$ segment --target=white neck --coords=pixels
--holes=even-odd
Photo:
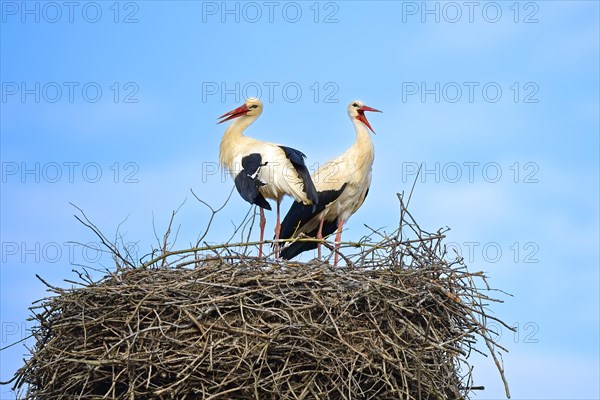
[[[220,146],[220,161],[231,168],[233,160],[239,148],[243,144],[239,141],[244,137],[243,133],[249,125],[250,125],[257,119],[258,115],[250,116],[245,115],[233,120],[226,129],[223,135]]]
[[[257,119],[258,115],[250,116],[244,115],[244,116],[234,119],[229,125],[225,131],[223,138],[225,139],[226,136],[230,137],[235,136],[233,137],[243,136],[243,132]]]
[[[356,140],[352,147],[359,151],[363,152],[367,152],[374,153],[373,144],[370,135],[370,133],[366,125],[353,116],[352,121],[355,127],[356,133]]]

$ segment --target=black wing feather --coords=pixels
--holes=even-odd
[[[261,164],[262,159],[261,155],[257,153],[253,153],[242,158],[242,170],[234,179],[236,187],[242,198],[252,204],[255,204],[264,209],[271,210],[271,206],[260,192],[259,187],[266,185],[256,177],[259,169],[266,164]]]
[[[305,205],[299,202],[294,202],[285,216],[281,224],[280,239],[288,239],[292,237],[296,231],[307,223],[316,215],[323,211],[327,205],[334,201],[339,197],[346,187],[347,183],[344,183],[340,189],[336,190],[329,190],[318,192],[318,202],[316,206],[309,205]]]
[[[318,192],[318,203],[315,207],[296,202],[292,204],[281,225],[280,239],[288,239],[292,237],[296,231],[317,215],[324,210],[326,206],[337,199],[345,189],[347,182],[339,190],[330,190]],[[317,248],[317,243],[313,242],[297,242],[289,245],[280,252],[280,256],[284,259],[291,259],[303,252]],[[326,237],[335,232],[337,228],[337,218],[332,221],[324,221],[322,231],[322,236]],[[318,227],[307,233],[307,237],[317,237]]]
[[[289,147],[283,146],[279,146],[284,152],[286,156],[290,161],[298,174],[302,180],[304,185],[303,189],[307,195],[307,197],[315,206],[318,202],[318,194],[304,160],[306,157],[306,155],[300,151]]]
[[[318,244],[315,242],[295,242],[284,248],[280,253],[280,257],[284,259],[289,260],[295,257],[303,252],[317,248]],[[336,231],[337,227],[337,218],[333,221],[324,221],[322,232],[322,236],[326,237],[332,234]],[[310,237],[316,237],[318,228],[316,228],[307,234]]]

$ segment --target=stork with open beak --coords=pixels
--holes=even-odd
[[[266,220],[264,214],[264,209],[271,210],[271,206],[265,199],[275,199],[277,206],[277,220],[275,230],[275,236],[278,241],[280,234],[280,204],[284,195],[288,195],[294,198],[296,202],[311,208],[318,203],[317,192],[304,161],[306,156],[298,150],[288,147],[257,140],[243,135],[244,130],[259,117],[263,109],[263,104],[259,99],[251,97],[247,99],[243,105],[221,116],[218,124],[231,120],[234,120],[226,129],[220,145],[220,161],[230,172],[238,191],[243,199],[258,206],[260,210],[260,240],[259,255],[262,256],[262,245]]]
[[[313,208],[298,202],[293,203],[282,223],[280,238],[285,239],[295,237],[300,233],[321,239],[337,231],[335,242],[334,266],[337,266],[342,229],[347,220],[361,207],[368,193],[371,181],[371,174],[374,157],[374,147],[368,130],[374,132],[365,115],[365,111],[376,112],[382,112],[367,106],[357,99],[348,105],[348,114],[356,130],[356,141],[347,151],[323,165],[312,176],[318,192],[318,205]],[[298,241],[281,250],[281,258],[290,259],[305,251],[318,247],[318,256],[321,257],[321,245],[314,242],[306,242]]]

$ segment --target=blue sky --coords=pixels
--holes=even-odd
[[[504,331],[500,342],[511,350],[503,359],[514,399],[599,399],[599,377],[599,2],[592,1],[478,2],[238,2],[152,1],[130,2],[1,2],[1,185],[1,347],[27,334],[28,305],[47,294],[36,273],[55,285],[73,276],[71,262],[111,268],[110,257],[69,242],[97,244],[96,238],[73,218],[75,203],[108,235],[136,244],[140,254],[156,242],[153,230],[164,233],[171,211],[185,201],[177,216],[179,249],[196,242],[211,213],[191,196],[190,188],[209,204],[221,205],[233,184],[217,171],[218,146],[225,126],[215,124],[217,116],[238,106],[246,95],[261,96],[266,109],[247,134],[302,149],[313,167],[342,152],[355,138],[346,114],[346,103],[356,98],[384,112],[367,116],[378,135],[373,136],[376,152],[371,193],[362,208],[350,219],[343,237],[356,240],[368,232],[364,225],[392,230],[398,219],[397,192],[411,190],[416,165],[424,165],[410,204],[413,215],[428,231],[450,226],[447,242],[464,255],[471,269],[487,271],[492,285],[514,295],[492,309],[497,316],[518,327],[518,334]],[[250,207],[236,194],[217,219],[207,239],[214,243],[225,241]],[[474,358],[476,384],[487,386],[478,399],[501,399],[504,391],[490,359]],[[25,350],[20,344],[0,353],[0,379],[8,379],[21,364]],[[2,386],[0,399],[14,398],[8,387]],[[273,216],[268,214],[267,230],[273,229]]]

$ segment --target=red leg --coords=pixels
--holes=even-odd
[[[280,237],[280,231],[281,227],[280,220],[280,207],[281,199],[277,199],[277,213],[275,231],[275,240],[278,241]],[[275,246],[275,257],[278,258],[279,254],[279,245],[276,241]]]
[[[322,232],[323,225],[324,223],[325,214],[324,211],[320,220],[319,227],[318,229],[316,238],[319,239],[323,239]],[[317,243],[318,255],[319,260],[321,257],[321,243]]]
[[[334,263],[334,267],[337,267],[338,259],[339,255],[338,253],[340,245],[341,239],[342,228],[343,228],[344,221],[340,220],[338,223],[338,228],[335,241],[335,248]]]
[[[264,211],[262,207],[259,207],[260,211],[260,221],[259,225],[260,229],[260,236],[259,253],[259,257],[262,257],[263,255],[262,249],[263,245],[264,235],[264,231],[266,223],[266,219],[264,215]]]

